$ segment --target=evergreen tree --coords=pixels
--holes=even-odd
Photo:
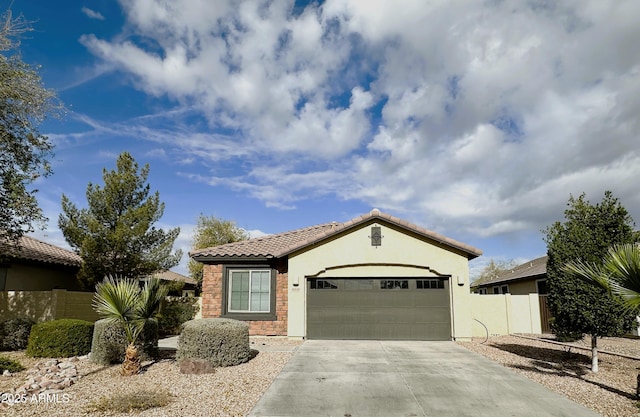
[[[599,204],[591,205],[583,194],[577,199],[571,196],[565,214],[565,222],[557,222],[547,228],[545,240],[548,251],[547,276],[548,290],[548,302],[553,317],[552,329],[560,340],[576,340],[587,334],[591,336],[596,370],[597,370],[597,341],[598,337],[617,336],[629,331],[634,320],[634,316],[630,314],[603,288],[578,278],[566,271],[565,265],[570,262],[601,263],[611,245],[634,242],[633,220],[627,211],[608,190]]]
[[[220,219],[213,216],[206,216],[201,214],[198,218],[193,238],[192,246],[192,250],[202,249],[215,246],[249,239],[249,237],[245,230],[239,227],[232,221]],[[190,258],[188,266],[191,277],[198,282],[198,287],[201,288],[203,276],[203,264]]]
[[[56,116],[61,107],[52,91],[44,88],[37,70],[22,61],[18,50],[19,38],[22,33],[31,30],[27,23],[21,18],[14,19],[8,10],[1,19],[0,26],[0,244],[10,242],[16,245],[24,233],[31,231],[37,226],[43,226],[46,220],[35,198],[37,190],[30,187],[39,177],[49,175],[51,171],[48,160],[52,153],[53,146],[47,137],[39,133],[37,126],[48,116]]]
[[[88,207],[80,210],[63,194],[62,199],[62,212],[59,218],[59,225],[68,243],[83,259],[83,265],[79,273],[79,279],[89,290],[106,276],[139,277],[170,268],[177,265],[182,255],[181,251],[172,252],[173,245],[179,233],[179,227],[166,232],[153,226],[164,213],[164,203],[160,202],[159,193],[150,194],[150,185],[146,183],[149,171],[147,164],[140,171],[138,165],[129,153],[123,152],[117,159],[115,171],[103,170],[104,187],[89,183],[86,191]]]

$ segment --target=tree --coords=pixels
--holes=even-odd
[[[514,268],[516,265],[514,260],[504,261],[496,261],[492,258],[489,263],[483,268],[478,277],[471,284],[472,289],[476,287],[481,284],[485,283],[494,279],[506,272]]]
[[[122,375],[129,376],[139,373],[140,369],[140,358],[138,349],[135,345],[147,321],[156,321],[161,304],[167,295],[168,290],[159,279],[153,279],[146,281],[142,290],[136,281],[128,278],[118,279],[109,277],[96,285],[96,293],[94,297],[94,307],[98,314],[112,322],[121,323],[129,344],[125,352],[125,356],[122,367]]]
[[[18,244],[20,238],[23,234],[34,230],[36,226],[43,227],[46,220],[36,200],[37,189],[31,188],[37,179],[52,174],[48,159],[52,154],[53,146],[49,139],[38,131],[38,125],[48,116],[56,116],[61,108],[54,92],[44,88],[37,69],[23,62],[17,49],[19,45],[19,35],[32,29],[21,17],[13,20],[11,11],[7,11],[1,19],[0,36],[0,223],[0,243],[9,243]]]
[[[215,246],[249,239],[247,232],[243,229],[239,227],[232,221],[220,219],[213,216],[206,216],[201,213],[197,220],[192,243],[192,250],[202,249]],[[198,282],[198,287],[201,288],[203,276],[203,264],[192,259],[189,259],[188,267],[191,277]]]
[[[633,229],[634,223],[627,211],[608,190],[599,204],[591,205],[583,194],[577,199],[571,196],[568,203],[569,208],[565,210],[565,223],[557,222],[546,229],[546,240],[548,252],[547,275],[549,308],[553,317],[552,328],[559,340],[576,340],[588,333],[592,338],[592,370],[597,373],[597,339],[601,337],[622,335],[629,330],[634,319],[607,291],[575,277],[564,269],[565,265],[570,262],[579,262],[594,263],[601,262],[611,245],[625,243],[632,243],[635,239]]]
[[[179,250],[172,254],[173,245],[179,233],[179,228],[172,229],[167,232],[154,226],[164,213],[164,203],[160,203],[159,192],[150,195],[150,185],[146,183],[149,171],[148,163],[139,171],[138,165],[129,153],[123,152],[117,159],[115,171],[103,170],[104,187],[89,183],[86,193],[89,208],[79,209],[63,193],[62,200],[62,212],[59,217],[59,226],[69,244],[83,258],[83,264],[79,273],[79,279],[86,287],[91,288],[106,276],[140,277],[149,275],[158,271],[166,270],[178,264],[182,254]]]
[[[566,272],[582,279],[598,285],[617,299],[630,314],[637,317],[640,313],[640,248],[635,244],[614,245],[610,248],[602,263],[569,262],[565,267]],[[636,397],[640,398],[640,372],[637,377]]]

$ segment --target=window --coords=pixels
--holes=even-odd
[[[417,280],[416,283],[416,288],[419,289],[444,289],[444,281],[439,279],[430,279],[426,280]]]
[[[317,279],[319,280],[311,280],[310,283],[310,289],[336,289],[338,288],[335,280],[323,280]]]
[[[501,286],[494,286],[493,289],[493,293],[496,294],[505,294],[509,293],[509,289],[508,285],[503,285]]]
[[[537,293],[541,295],[545,295],[548,294],[548,288],[546,279],[544,279],[536,281],[536,285]]]
[[[477,291],[478,294],[487,294],[487,289],[485,288],[479,288]]]
[[[6,287],[7,268],[5,267],[1,267],[0,265],[0,291],[4,291]]]
[[[229,301],[228,312],[259,313],[269,313],[271,302],[271,270],[231,270],[229,273]]]
[[[383,289],[408,289],[408,280],[381,280],[380,283],[380,288]]]

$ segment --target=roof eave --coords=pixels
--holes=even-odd
[[[444,239],[440,239],[436,236],[432,235],[428,233],[424,233],[409,227],[407,222],[397,221],[391,216],[369,215],[371,216],[363,216],[359,219],[343,227],[338,227],[329,233],[325,233],[310,241],[305,242],[301,245],[288,248],[274,255],[277,257],[283,257],[315,245],[333,237],[337,235],[358,227],[368,222],[385,222],[400,228],[417,234],[446,246],[462,252],[467,255],[468,260],[474,259],[482,255],[482,251],[475,248],[466,248]]]
[[[192,256],[193,260],[203,263],[220,263],[243,262],[262,262],[269,261],[275,258],[275,257],[271,255],[261,256],[253,256],[249,255],[237,256],[233,255],[217,256]]]

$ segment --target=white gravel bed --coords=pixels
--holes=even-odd
[[[590,369],[591,364],[590,353],[549,343],[512,336],[491,337],[486,343],[482,345],[483,338],[459,345],[484,356],[589,408],[607,417],[639,416],[640,412],[635,397],[636,380],[640,361],[604,354],[599,355],[599,373],[593,373]],[[634,355],[640,340],[612,338],[607,338],[598,343],[600,347],[616,352]],[[590,346],[590,339],[578,343]]]
[[[256,349],[260,346],[275,348],[275,351],[261,351],[247,363],[232,367],[216,368],[215,373],[200,375],[181,374],[174,359],[165,359],[149,364],[142,374],[131,377],[120,376],[120,366],[100,367],[86,360],[78,362],[78,371],[83,377],[74,385],[66,389],[55,398],[18,404],[0,409],[0,413],[18,417],[53,416],[183,416],[243,416],[248,414],[293,354],[293,350],[300,342],[283,339],[252,338],[252,348]],[[139,412],[121,414],[112,412],[90,411],[89,405],[98,399],[122,393],[132,393],[144,389],[164,393],[171,398],[171,402],[166,406]],[[0,392],[6,392],[24,382],[26,375],[26,370],[10,377],[0,376]],[[31,358],[25,358],[23,352],[12,352],[10,356],[27,366],[32,366],[35,361]],[[277,350],[278,345],[282,347],[282,351]]]

